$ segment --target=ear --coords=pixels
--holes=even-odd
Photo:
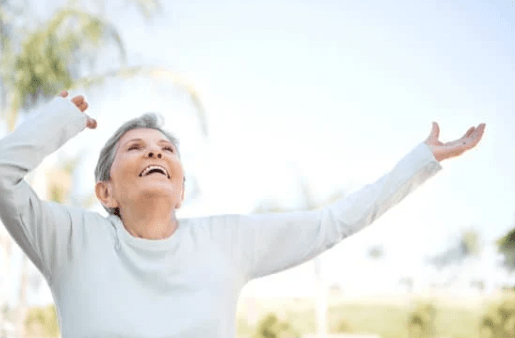
[[[98,181],[95,186],[95,192],[98,199],[101,203],[104,206],[108,208],[112,208],[114,209],[119,207],[118,201],[115,199],[111,192],[111,187],[109,182],[99,181]]]

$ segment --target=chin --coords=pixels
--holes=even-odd
[[[171,203],[174,201],[178,200],[177,192],[172,190],[168,187],[164,187],[160,186],[162,187],[149,187],[140,192],[140,194],[141,198],[148,199],[162,199],[167,200]]]
[[[172,199],[174,195],[176,195],[174,192],[164,188],[157,188],[153,189],[146,189],[142,191],[140,195],[141,195],[145,198],[150,198],[157,197],[164,198],[168,197],[168,198]]]
[[[151,209],[155,209],[156,207],[163,208],[159,206],[167,206],[164,208],[175,209],[175,205],[177,204],[177,200],[176,199],[166,195],[158,194],[155,193],[142,196],[140,204],[143,205],[150,210]]]

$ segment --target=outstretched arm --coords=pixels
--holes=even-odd
[[[433,129],[428,139],[421,143],[395,165],[393,169],[375,182],[366,186],[347,197],[327,206],[320,211],[258,215],[229,215],[212,219],[218,225],[213,228],[213,236],[223,249],[235,260],[241,271],[245,271],[248,279],[259,277],[280,271],[299,264],[308,260],[372,223],[442,168],[438,162],[444,159],[457,156],[476,145],[484,132],[484,125],[469,129],[465,135],[457,141],[446,143],[438,142],[438,125],[434,124]]]

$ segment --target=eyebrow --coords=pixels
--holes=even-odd
[[[144,142],[144,140],[140,138],[135,138],[137,139],[132,139],[124,143],[124,146],[132,142]],[[169,140],[165,139],[161,139],[157,142],[160,143],[166,143],[171,145],[174,146],[174,144]]]

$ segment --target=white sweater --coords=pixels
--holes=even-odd
[[[47,156],[85,128],[86,118],[68,99],[56,98],[26,120],[15,132],[0,140],[0,216],[11,235],[46,278],[57,307],[62,336],[66,338],[95,337],[172,337],[180,338],[234,337],[236,307],[240,290],[251,279],[287,269],[310,259],[371,223],[441,168],[426,144],[421,143],[398,163],[390,173],[346,198],[317,211],[256,215],[226,215],[198,218],[180,219],[177,230],[168,238],[159,241],[137,238],[129,234],[117,216],[105,217],[97,213],[40,200],[23,178]]]

